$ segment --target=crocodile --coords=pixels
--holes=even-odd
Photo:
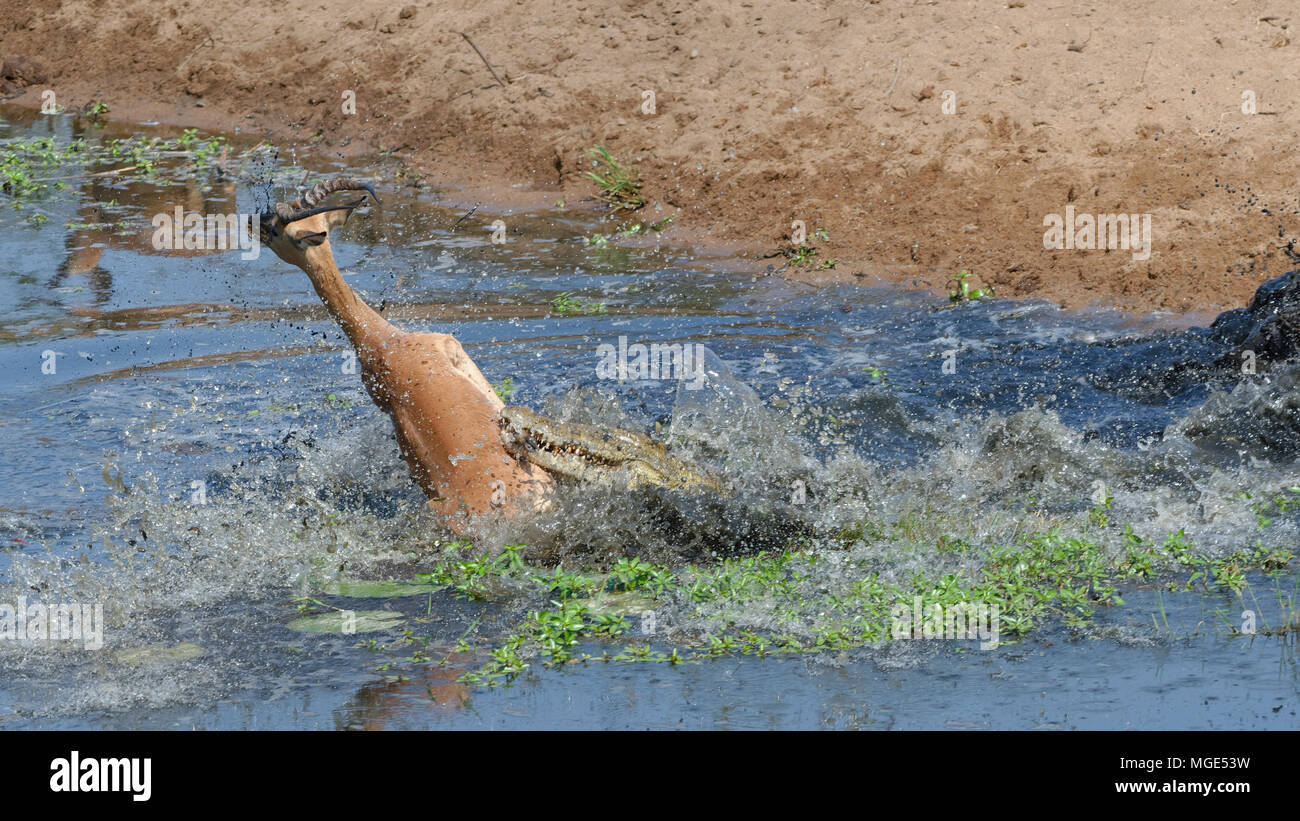
[[[643,434],[617,428],[605,428],[570,422],[556,422],[521,406],[507,406],[500,413],[500,425],[503,444],[513,456],[537,465],[558,476],[585,484],[607,487],[634,489],[644,486],[655,486],[675,490],[693,490],[706,489],[725,495],[724,485],[714,473],[667,455],[664,445]]]

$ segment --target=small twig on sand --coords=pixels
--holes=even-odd
[[[477,54],[499,84],[503,87],[507,84],[501,78],[483,53],[465,32],[459,32],[461,35]]]
[[[474,213],[480,205],[476,204],[452,226],[451,232],[454,232],[459,225],[467,219]]]
[[[886,97],[889,97],[897,84],[899,77],[901,65],[901,58],[897,58],[896,60],[893,80],[886,92]]]
[[[192,49],[189,53],[177,66],[176,70],[183,68],[194,56],[199,50],[208,45],[215,45],[215,41],[210,34],[207,37]]]

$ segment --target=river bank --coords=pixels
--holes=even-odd
[[[673,240],[721,247],[804,281],[895,282],[942,292],[963,268],[1002,297],[1045,297],[1063,305],[1205,313],[1244,304],[1261,282],[1295,266],[1293,234],[1297,81],[1288,18],[1265,3],[1153,2],[1144,6],[1145,26],[1133,26],[1128,4],[1106,0],[1080,10],[1037,3],[977,4],[716,2],[707,9],[668,2],[401,4],[356,0],[332,13],[280,5],[257,27],[240,24],[263,11],[245,0],[117,2],[111,15],[102,0],[36,0],[0,21],[0,55],[34,58],[48,76],[15,102],[36,107],[47,89],[68,109],[104,99],[114,116],[254,134],[330,158],[387,150],[450,198],[530,209],[594,196],[589,149],[599,144],[639,170],[647,205],[632,218],[653,223],[672,215]],[[1119,214],[1151,217],[1150,252],[1044,248],[1044,222],[1068,209],[1091,218]],[[787,266],[795,220],[804,224],[814,256]]]

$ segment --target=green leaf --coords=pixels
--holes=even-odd
[[[396,627],[405,621],[405,617],[400,613],[384,610],[371,610],[369,611],[336,611],[299,618],[287,623],[289,628],[298,632],[349,634],[387,630]]]
[[[116,660],[122,663],[136,666],[151,665],[161,665],[182,662],[204,654],[204,649],[197,645],[189,642],[183,642],[173,646],[161,645],[154,645],[124,649],[115,653]]]
[[[437,584],[397,580],[355,580],[341,579],[326,584],[323,589],[326,594],[350,598],[390,598],[412,596],[439,591],[443,587]]]

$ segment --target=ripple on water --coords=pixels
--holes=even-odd
[[[552,512],[480,529],[482,546],[524,543],[535,562],[601,566],[627,555],[678,566],[797,544],[835,558],[808,571],[807,590],[842,584],[866,567],[896,582],[940,568],[973,573],[987,557],[941,551],[943,539],[995,546],[1031,528],[1083,528],[1099,487],[1114,498],[1108,516],[1148,540],[1182,529],[1208,556],[1297,543],[1295,519],[1280,515],[1262,529],[1251,502],[1297,484],[1297,369],[1285,365],[1234,386],[1188,379],[1184,363],[1208,356],[1214,340],[1160,321],[1001,300],[951,307],[928,295],[875,288],[809,288],[774,277],[758,278],[666,242],[600,253],[579,240],[606,228],[593,213],[511,215],[511,243],[496,247],[481,226],[422,198],[387,195],[382,211],[354,220],[334,245],[350,281],[403,327],[457,333],[492,382],[513,378],[517,401],[562,419],[651,431],[680,456],[715,466],[733,490],[728,500],[567,488]],[[339,579],[406,579],[452,541],[410,481],[386,419],[367,401],[340,337],[300,273],[270,257],[242,262],[237,254],[179,257],[155,253],[144,239],[150,213],[179,200],[198,208],[256,208],[253,191],[175,172],[153,183],[103,180],[37,205],[61,217],[34,228],[19,211],[0,214],[0,259],[6,259],[0,327],[0,427],[9,446],[0,450],[0,602],[29,596],[104,603],[106,654],[69,646],[0,642],[0,710],[16,721],[234,726],[332,726],[334,722],[455,724],[463,688],[453,676],[481,661],[455,654],[461,637],[491,643],[539,603],[539,595],[505,587],[478,603],[439,593],[358,601],[355,608],[426,621],[432,657],[454,659],[420,682],[445,709],[434,718],[386,708],[411,698],[402,681],[387,681],[357,638],[290,631],[304,596],[345,607],[324,588]],[[1099,701],[1092,719],[1066,719],[1072,682],[1102,660],[1120,670],[1168,652],[1171,667],[1213,661],[1212,670],[1182,688],[1187,694],[1215,678],[1223,644],[1153,651],[1145,624],[1117,623],[1115,639],[975,662],[927,643],[899,643],[801,662],[707,665],[676,680],[712,695],[657,702],[640,668],[530,680],[529,698],[558,725],[583,723],[555,700],[566,690],[588,705],[604,687],[626,686],[639,706],[588,712],[614,725],[668,722],[674,711],[702,724],[716,722],[737,675],[754,694],[791,687],[809,702],[773,719],[783,726],[936,726],[947,711],[972,711],[976,726],[1028,726],[998,723],[981,699],[1009,697],[998,684],[907,707],[887,694],[951,673],[968,683],[988,677],[1052,677],[1059,726],[1106,726],[1126,698],[1161,716],[1136,682]],[[707,345],[706,386],[597,380],[598,344],[632,341]],[[760,597],[727,610],[671,598],[655,611],[668,635],[699,635],[729,621],[758,630],[774,626],[771,604]],[[889,523],[926,518],[936,540],[903,550],[885,538],[843,539],[865,522]],[[119,237],[80,226],[90,205],[113,200],[113,217],[141,229]],[[605,315],[559,316],[550,301],[565,291],[609,304]],[[502,697],[479,695],[497,726],[513,726]],[[41,127],[70,139],[72,121],[50,117]],[[808,610],[796,632],[812,636],[819,614]],[[1157,604],[1131,593],[1142,623]],[[1123,551],[1123,533],[1112,532],[1105,549]],[[54,351],[57,370],[43,373],[44,351]]]

